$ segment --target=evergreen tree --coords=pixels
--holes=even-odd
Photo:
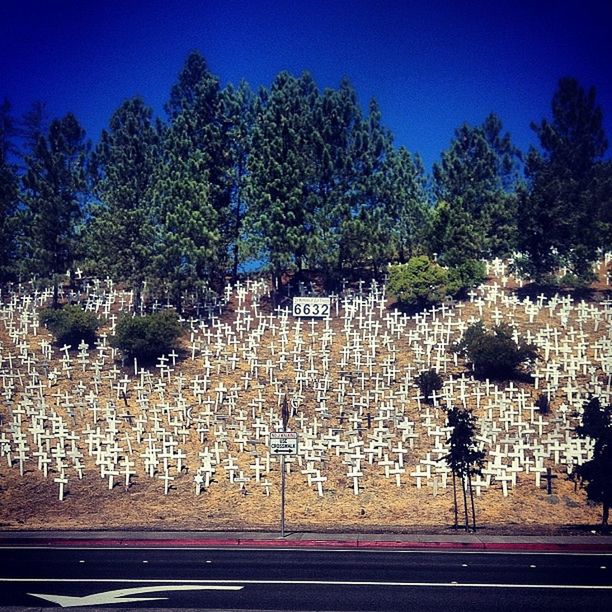
[[[329,282],[334,283],[343,276],[344,268],[348,261],[341,235],[341,231],[352,218],[358,201],[358,191],[356,187],[358,172],[358,159],[365,153],[364,142],[364,125],[356,94],[348,80],[343,80],[338,89],[326,89],[317,101],[314,113],[312,134],[314,139],[313,159],[315,179],[313,186],[316,202],[314,209],[314,231],[310,241],[308,258],[312,266],[323,271]]]
[[[539,281],[564,264],[576,275],[587,280],[591,278],[591,266],[597,256],[597,249],[605,244],[603,220],[606,216],[605,208],[610,206],[610,181],[606,179],[605,163],[600,161],[607,148],[601,108],[596,104],[594,87],[585,92],[574,78],[562,78],[552,101],[552,120],[531,125],[538,136],[542,151],[531,148],[525,164],[529,188],[522,193],[518,219],[520,240],[519,248],[525,257],[518,264],[527,275]]]
[[[57,308],[59,292],[59,276],[73,265],[80,226],[83,219],[86,193],[85,166],[85,134],[74,115],[68,114],[64,118],[53,120],[46,135],[39,138],[33,154],[26,159],[26,173],[23,179],[27,224],[25,240],[29,270],[44,277],[53,277],[53,305]]]
[[[164,288],[170,292],[178,309],[182,308],[182,293],[208,285],[218,291],[222,288],[229,265],[229,258],[235,220],[232,216],[230,204],[232,187],[232,158],[230,154],[229,129],[223,114],[223,101],[218,79],[210,73],[205,61],[199,53],[192,53],[188,58],[176,84],[173,88],[166,109],[170,117],[170,123],[164,133],[162,162],[155,175],[152,200],[158,224],[156,273]]]
[[[607,526],[609,517],[609,511],[612,504],[612,405],[603,408],[598,398],[592,397],[585,403],[582,422],[582,426],[577,427],[577,432],[580,437],[590,437],[594,443],[592,458],[579,466],[577,471],[579,478],[587,482],[586,489],[589,500],[602,504],[602,526]]]
[[[222,91],[223,115],[226,129],[229,148],[230,194],[231,221],[230,230],[230,245],[233,252],[232,271],[233,280],[237,278],[238,268],[240,257],[240,246],[243,220],[246,213],[246,190],[247,170],[255,112],[255,97],[247,81],[242,81],[236,90],[230,84]]]
[[[14,160],[16,154],[15,139],[17,132],[14,119],[11,114],[11,107],[8,100],[4,100],[0,107],[0,283],[10,280],[15,278],[17,251],[18,212],[19,200],[19,184],[16,166]]]
[[[149,194],[153,174],[157,167],[159,159],[159,134],[152,122],[152,112],[139,97],[125,100],[111,118],[108,130],[104,131],[93,157],[94,177],[94,190],[99,202],[94,207],[86,238],[86,249],[90,267],[99,275],[107,275],[117,281],[127,281],[135,292],[136,302],[140,301],[142,286],[150,272],[154,243],[154,230],[151,216]]]
[[[472,485],[472,477],[481,473],[484,462],[485,453],[476,447],[475,438],[475,432],[476,420],[471,411],[454,407],[449,410],[447,417],[447,424],[451,431],[448,441],[450,449],[445,459],[453,474],[455,526],[458,527],[458,513],[456,491],[456,478],[460,478],[464,504],[465,530],[469,531],[469,516],[466,492],[469,492],[471,503],[472,527],[475,532],[476,528],[475,508]]]
[[[305,73],[298,79],[283,71],[277,76],[268,93],[260,94],[257,113],[253,130],[252,151],[249,161],[249,173],[248,190],[249,209],[245,220],[245,233],[252,256],[266,261],[278,286],[283,272],[288,269],[303,270],[313,232],[315,201],[312,187],[315,180],[313,157],[313,110],[318,94],[315,84],[309,74]]]
[[[512,146],[509,134],[501,135],[501,121],[494,115],[489,115],[482,126],[473,127],[465,124],[458,129],[449,149],[442,154],[441,162],[434,165],[433,172],[435,193],[438,199],[448,210],[436,215],[433,234],[438,252],[446,264],[455,265],[469,258],[507,256],[512,250],[516,240],[514,191],[517,182],[518,162],[518,151]],[[462,225],[463,238],[469,237],[469,241],[462,241],[454,234],[458,224]],[[465,247],[471,252],[462,252]]]
[[[354,195],[351,216],[340,229],[341,250],[345,256],[345,261],[356,267],[371,268],[374,273],[380,271],[392,256],[391,225],[387,202],[386,179],[387,161],[393,140],[390,133],[382,124],[381,112],[377,103],[374,99],[370,101],[368,118],[361,125],[353,157],[354,171],[353,183],[351,187]]]
[[[419,156],[412,156],[405,148],[401,147],[397,150],[391,150],[388,154],[383,175],[384,200],[386,204],[386,213],[389,219],[391,240],[393,251],[393,256],[403,263],[413,256],[425,251],[426,237],[430,230],[431,212],[428,205],[425,187],[426,181],[423,164]]]

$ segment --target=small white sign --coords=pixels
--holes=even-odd
[[[270,432],[270,455],[297,455],[298,449],[298,441],[297,432]]]
[[[293,297],[293,316],[298,317],[326,317],[331,315],[331,301],[329,297]]]

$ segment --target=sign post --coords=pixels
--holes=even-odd
[[[280,456],[281,460],[281,537],[284,538],[285,528],[285,456],[289,455],[293,456],[297,454],[298,444],[297,432],[270,432],[270,455]]]

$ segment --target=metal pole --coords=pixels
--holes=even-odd
[[[284,538],[285,532],[285,457],[283,454],[281,457],[281,537]]]

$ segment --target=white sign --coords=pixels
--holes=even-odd
[[[270,432],[270,455],[296,455],[298,450],[298,441],[297,432]]]
[[[293,297],[293,316],[314,317],[326,317],[331,315],[331,301],[329,297]]]

